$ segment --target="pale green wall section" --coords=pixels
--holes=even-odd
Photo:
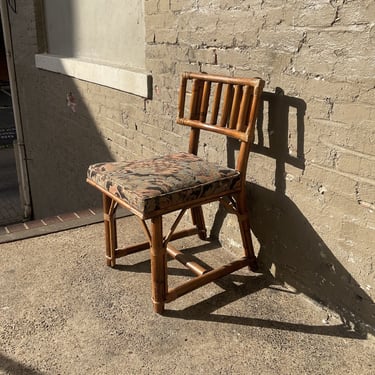
[[[126,3],[122,0],[81,0],[77,1],[71,0],[45,0],[45,20],[47,32],[48,53],[59,55],[67,57],[74,57],[85,58],[101,63],[124,67],[143,68],[145,64],[145,34],[143,1],[133,0],[127,0]]]

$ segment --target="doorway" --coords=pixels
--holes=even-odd
[[[12,86],[12,72],[9,65],[11,58],[11,47],[7,41],[7,30],[4,28],[9,26],[8,22],[8,14],[4,14],[3,2],[0,14],[0,114],[0,226],[8,225],[26,220],[28,218],[25,214],[24,201],[22,191],[22,179],[20,179],[19,156],[19,149],[17,141],[17,130],[14,105],[15,101],[14,84]]]

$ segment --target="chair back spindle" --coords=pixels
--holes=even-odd
[[[177,123],[195,128],[218,133],[247,142],[251,141],[251,137],[255,123],[259,100],[259,96],[262,91],[264,84],[263,80],[256,78],[238,78],[226,77],[197,73],[185,73],[182,77],[180,92]],[[188,100],[188,114],[186,106]]]
[[[239,78],[227,77],[197,73],[185,73],[182,77],[181,82],[177,123],[183,125],[190,126],[192,130],[190,135],[189,152],[197,154],[198,148],[198,143],[200,130],[210,131],[234,138],[246,144],[246,147],[240,147],[244,154],[239,156],[241,160],[243,160],[247,158],[249,150],[249,146],[253,139],[256,117],[258,109],[259,100],[264,84],[264,80],[257,78]],[[246,165],[242,161],[236,165]]]

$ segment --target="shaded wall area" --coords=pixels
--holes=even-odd
[[[44,33],[44,22],[42,2],[19,1],[16,12],[10,10],[12,38],[19,91],[21,115],[26,147],[27,161],[34,218],[42,218],[89,207],[98,207],[102,204],[100,195],[86,184],[85,178],[88,165],[101,160],[113,160],[119,154],[126,155],[125,143],[118,148],[113,147],[113,139],[117,138],[119,144],[123,130],[120,124],[125,107],[143,113],[144,104],[143,99],[136,97],[129,98],[127,94],[51,72],[40,70],[35,67],[35,54],[44,51],[47,44]],[[70,27],[65,40],[71,39],[70,48],[75,51],[74,27]],[[69,8],[70,1],[65,4]]]

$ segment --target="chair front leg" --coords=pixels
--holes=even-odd
[[[117,233],[115,213],[116,209],[116,205],[114,201],[110,197],[103,193],[103,210],[105,234],[106,254],[106,262],[109,267],[114,267],[116,262],[115,257],[115,250],[117,247]]]
[[[162,215],[151,219],[151,246],[150,250],[151,260],[151,270],[152,292],[152,299],[155,312],[161,314],[164,310],[165,302],[168,289],[167,278],[167,266],[166,249],[163,242]]]

